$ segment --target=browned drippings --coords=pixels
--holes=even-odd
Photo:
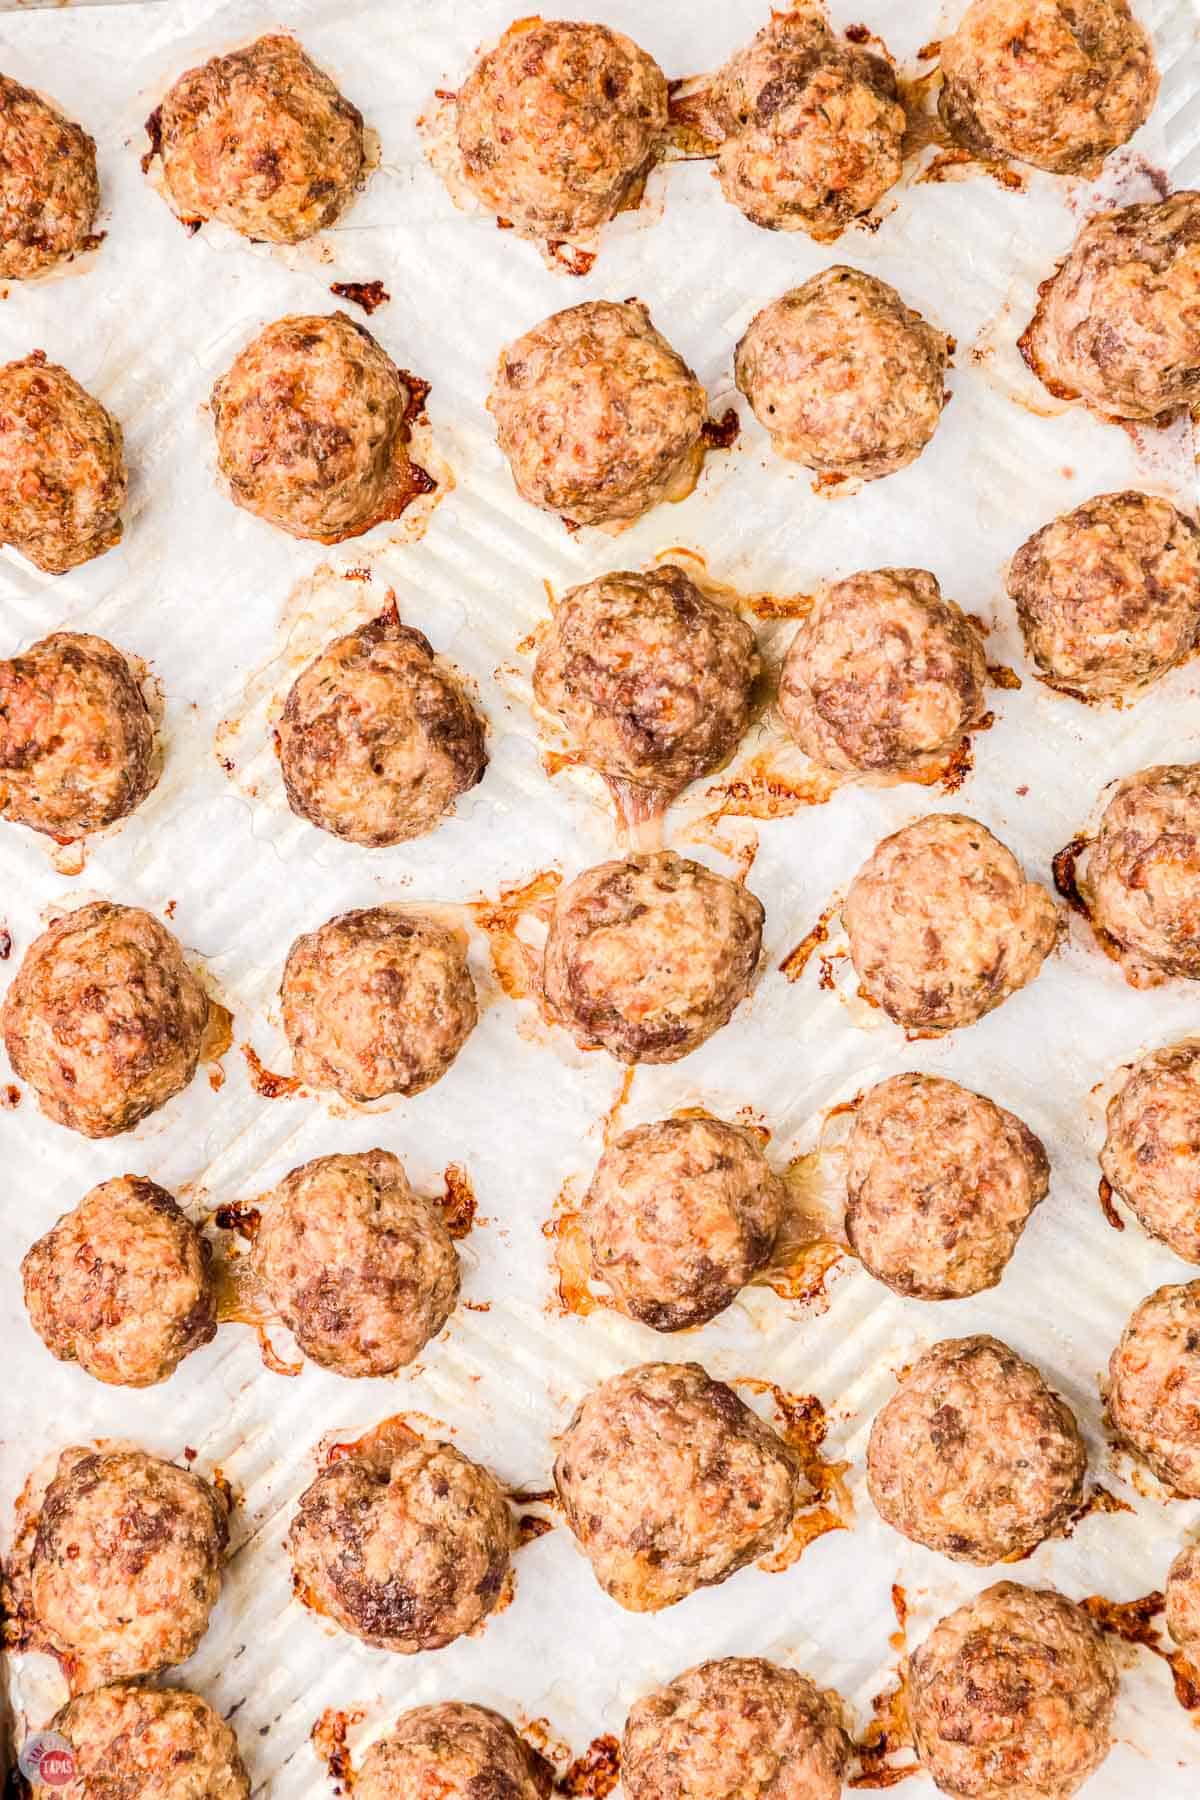
[[[1156,1590],[1130,1602],[1116,1603],[1103,1596],[1089,1596],[1078,1603],[1100,1629],[1128,1643],[1142,1646],[1157,1653],[1161,1650],[1160,1634],[1153,1622],[1164,1611],[1165,1599],[1163,1592]]]
[[[662,822],[667,809],[679,792],[677,785],[662,787],[633,781],[623,776],[603,774],[602,778],[609,792],[615,811],[618,837],[622,847],[633,853],[645,853],[661,848]]]
[[[1043,367],[1034,346],[1034,336],[1040,317],[1045,297],[1058,274],[1057,266],[1038,287],[1035,309],[1027,325],[1017,341],[1019,351],[1027,367],[1052,397],[1064,401],[1076,401],[1079,397],[1079,393],[1051,375]]]
[[[380,307],[389,302],[391,297],[378,278],[365,282],[353,281],[335,282],[330,285],[330,291],[336,296],[359,306],[370,316]]]
[[[624,1068],[616,1094],[602,1118],[602,1128],[601,1141],[606,1149],[614,1139],[618,1130],[621,1115],[630,1098],[636,1071],[636,1065],[630,1064]]]
[[[767,593],[755,593],[744,597],[743,605],[756,617],[764,621],[788,619],[801,619],[808,616],[814,606],[814,596],[801,593],[777,596]]]
[[[331,1707],[324,1710],[315,1723],[310,1734],[310,1740],[317,1756],[325,1766],[338,1793],[347,1792],[354,1786],[355,1774],[347,1744],[348,1733],[368,1716],[364,1709],[336,1709]]]
[[[827,471],[817,475],[812,484],[812,491],[817,494],[833,491],[847,483],[852,478],[846,472]]]
[[[845,777],[815,767],[799,778],[786,776],[775,763],[772,750],[768,749],[747,760],[736,776],[709,786],[706,796],[717,801],[716,811],[710,817],[747,817],[764,820],[787,817],[808,806],[825,804],[843,784]]]
[[[440,1203],[447,1229],[452,1239],[461,1240],[469,1234],[477,1220],[477,1200],[469,1174],[463,1165],[451,1163],[444,1171],[444,1190]]]
[[[220,1230],[236,1232],[248,1240],[253,1241],[261,1225],[261,1211],[257,1206],[242,1202],[231,1202],[218,1207],[213,1215],[213,1222]]]
[[[21,1102],[21,1091],[15,1084],[7,1084],[0,1096],[0,1103],[4,1110],[15,1110]]]
[[[583,765],[585,760],[581,752],[575,751],[559,751],[543,750],[539,756],[545,771],[552,779],[567,768]]]
[[[687,159],[710,159],[719,151],[722,136],[720,125],[713,112],[714,95],[711,86],[701,84],[705,78],[691,77],[673,80],[669,84],[669,117],[667,143],[674,155]]]
[[[555,1522],[533,1514],[521,1514],[516,1521],[516,1547],[520,1549],[555,1529]]]
[[[952,145],[938,152],[916,178],[917,184],[934,183],[960,179],[977,171],[986,175],[1007,191],[1021,193],[1026,192],[1026,181],[1019,171],[999,160],[980,157],[961,146]]]
[[[573,1204],[574,1184],[569,1178],[559,1193],[554,1214],[542,1226],[543,1235],[554,1242],[553,1260],[556,1272],[557,1309],[565,1314],[586,1317],[605,1303],[591,1292],[589,1281],[591,1270],[590,1252],[579,1211]]]
[[[555,1776],[555,1792],[563,1795],[583,1797],[587,1800],[602,1800],[614,1791],[620,1779],[620,1744],[615,1736],[606,1734],[594,1738],[582,1755],[572,1760],[566,1769]]]
[[[404,1415],[396,1414],[383,1419],[355,1440],[338,1440],[324,1446],[321,1453],[321,1466],[330,1467],[341,1461],[353,1458],[390,1460],[393,1447],[410,1445],[420,1441],[420,1434],[413,1429]]]
[[[425,417],[427,400],[431,390],[431,383],[405,368],[398,371],[408,396],[408,401],[402,422],[407,427]],[[430,489],[435,485],[429,477],[425,476]],[[425,471],[419,471],[423,476]]]
[[[7,961],[12,953],[13,941],[11,933],[6,927],[0,930],[0,961]]]
[[[162,110],[160,106],[153,109],[146,120],[144,128],[149,141],[149,147],[140,160],[141,172],[146,175],[155,157],[161,155],[162,139]]]
[[[243,1043],[239,1048],[248,1066],[250,1082],[255,1092],[264,1099],[273,1099],[295,1095],[303,1085],[297,1077],[284,1075],[267,1070],[251,1045]]]
[[[921,1772],[916,1759],[897,1765],[889,1759],[898,1754],[915,1748],[909,1709],[907,1670],[903,1667],[894,1685],[874,1697],[872,1717],[856,1747],[860,1770],[847,1782],[851,1789],[883,1789],[891,1787]]]
[[[781,1250],[778,1243],[769,1264],[755,1277],[755,1284],[770,1287],[781,1299],[804,1303],[826,1298],[825,1283],[830,1272],[841,1260],[845,1253],[841,1245],[825,1239],[800,1244],[782,1264],[775,1261]]]
[[[591,271],[596,260],[596,252],[586,250],[561,239],[552,239],[547,241],[547,252],[554,262],[568,274],[575,277],[586,277]]]
[[[1090,910],[1078,886],[1077,862],[1081,854],[1089,847],[1091,840],[1082,835],[1074,838],[1054,855],[1052,862],[1052,871],[1055,888],[1071,908],[1090,922]]]
[[[735,408],[729,406],[719,419],[705,418],[701,430],[701,440],[706,449],[726,450],[732,448],[737,441],[740,430],[740,418]]]
[[[1108,1515],[1121,1513],[1134,1514],[1135,1509],[1102,1486],[1096,1485],[1092,1490],[1072,1512],[1062,1533],[1064,1537],[1072,1536],[1076,1527],[1093,1514]]]
[[[541,960],[537,953],[518,936],[517,926],[526,913],[547,922],[563,878],[559,870],[544,870],[523,882],[502,887],[498,899],[472,902],[466,908],[476,924],[488,939],[493,971],[502,990],[512,999],[541,998]]]
[[[214,1092],[219,1092],[225,1084],[226,1076],[224,1068],[218,1063],[212,1063],[207,1070],[207,1076],[210,1087]]]
[[[790,1449],[795,1466],[812,1491],[810,1499],[799,1505],[786,1532],[774,1550],[759,1560],[758,1567],[767,1572],[782,1572],[793,1565],[813,1541],[830,1532],[849,1529],[853,1519],[853,1504],[843,1477],[851,1464],[844,1462],[828,1463],[820,1453],[829,1428],[824,1406],[816,1395],[795,1395],[772,1383],[755,1378],[739,1378],[732,1384],[759,1393],[770,1394],[781,1420],[780,1435]]]
[[[210,998],[207,1020],[201,1042],[200,1061],[215,1063],[226,1054],[232,1044],[233,1026],[233,1015],[227,1008]]]
[[[1001,664],[988,664],[988,675],[993,685],[1001,689],[1012,691],[1020,690],[1022,686],[1021,679],[1011,667]]]
[[[1098,1188],[1098,1196],[1101,1210],[1106,1221],[1116,1231],[1125,1231],[1125,1222],[1114,1205],[1113,1190],[1107,1178],[1102,1176]]]
[[[830,903],[812,928],[783,959],[778,966],[779,972],[783,973],[788,981],[794,983],[800,979],[815,950],[828,940],[830,923],[840,904],[836,901]]]

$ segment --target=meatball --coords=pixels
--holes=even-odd
[[[481,57],[456,97],[456,134],[466,180],[483,204],[527,235],[550,241],[589,233],[613,218],[637,193],[664,140],[668,121],[668,85],[657,63],[628,38],[604,25],[529,17],[511,26],[495,49]]]
[[[0,366],[0,539],[48,574],[61,574],[108,551],[120,541],[127,480],[122,431],[118,421],[62,367],[49,362],[38,349],[24,359]]]
[[[519,494],[533,505],[562,515],[570,524],[623,528],[661,501],[684,499],[696,485],[704,454],[705,390],[686,363],[654,328],[643,303],[633,299],[622,304],[596,300],[556,313],[502,351],[488,403]]]
[[[505,1717],[484,1706],[458,1701],[416,1706],[402,1714],[393,1730],[371,1746],[363,1759],[355,1781],[356,1800],[427,1800],[434,1793],[442,1800],[480,1800],[484,1795],[500,1800],[548,1800],[552,1785],[551,1768],[517,1733]]]
[[[582,1217],[595,1273],[609,1284],[621,1312],[662,1332],[704,1324],[726,1308],[769,1258],[783,1216],[787,1190],[750,1133],[713,1117],[675,1117],[635,1128],[618,1138],[602,1157],[582,1206]]]
[[[1131,1207],[1145,1230],[1190,1263],[1200,1264],[1200,1042],[1185,1041],[1149,1054],[1133,1066],[1120,1090],[1110,1099],[1107,1110],[1107,1135],[1100,1159],[1102,1172],[1114,1191]]]
[[[324,1469],[302,1495],[287,1538],[297,1589],[312,1606],[368,1645],[405,1654],[441,1648],[478,1626],[500,1601],[510,1566],[512,1524],[505,1497],[491,1474],[448,1443],[423,1441],[398,1422],[378,1428]]]
[[[773,301],[755,316],[735,351],[735,380],[780,455],[827,476],[876,480],[913,463],[932,437],[948,397],[943,383],[951,342],[908,306],[888,283],[845,265],[834,265]]]
[[[29,948],[5,998],[2,1016],[4,1040],[15,1073],[35,1089],[41,1110],[51,1119],[86,1136],[100,1139],[129,1130],[189,1085],[201,1057],[211,1008],[203,988],[185,961],[178,941],[158,920],[140,909],[100,900],[63,914]]]
[[[412,1097],[445,1075],[477,1022],[476,994],[460,935],[432,919],[383,906],[344,913],[296,940],[288,954],[281,983],[283,1022],[299,1078],[315,1088],[335,1090],[347,1100],[366,1102],[394,1092]]]
[[[417,492],[428,491],[433,483],[409,460],[409,422],[421,405],[424,390],[397,367],[369,332],[340,311],[331,315],[287,316],[263,328],[213,387],[211,399],[220,468],[235,503],[294,537],[330,544],[358,536],[383,522],[400,517]]]
[[[28,1251],[21,1265],[25,1303],[34,1329],[57,1359],[76,1362],[93,1378],[116,1386],[145,1387],[167,1380],[184,1357],[213,1339],[217,1326],[216,1288],[211,1268],[211,1247],[168,1192],[146,1178],[128,1175],[99,1184]]]
[[[233,1731],[201,1696],[179,1688],[150,1689],[136,1683],[122,1682],[81,1695],[60,1710],[49,1727],[67,1741],[75,1757],[75,1778],[64,1785],[33,1784],[33,1794],[41,1800],[202,1800],[248,1800],[250,1784]]]
[[[196,1474],[140,1450],[95,1451],[78,1447],[64,1452],[41,1507],[32,1552],[30,1593],[34,1616],[58,1652],[84,1660],[101,1680],[149,1675],[187,1659],[197,1649],[219,1595],[221,1561],[228,1537],[227,1506],[216,1490]]]
[[[1127,981],[1138,987],[1154,986],[1169,976],[1200,980],[1200,764],[1157,765],[1120,781],[1103,814],[1078,887],[1100,940],[1120,962]]]
[[[673,1062],[695,1050],[727,1022],[750,990],[759,960],[764,913],[760,901],[743,886],[692,861],[665,850],[601,864],[581,874],[558,894],[545,949],[543,987],[550,1010],[586,1047],[602,1047],[620,1061],[631,1064]]]
[[[1039,291],[1038,307],[1020,343],[1027,362],[1051,393],[1062,399],[1079,399],[1099,414],[1152,424],[1164,424],[1175,414],[1200,402],[1200,193],[1183,191],[1161,202],[1133,205],[1097,216],[1082,227],[1069,254]]]
[[[401,623],[394,606],[374,620],[329,644],[292,685],[278,728],[278,747],[288,800],[293,812],[336,836],[371,848],[399,843],[431,831],[451,809],[456,798],[480,782],[487,762],[482,724],[453,672],[440,663],[423,634]]]
[[[720,73],[714,93],[714,110],[724,132],[715,170],[724,195],[754,224],[773,230],[802,230],[821,243],[835,240],[854,219],[869,211],[900,178],[905,118],[893,69],[884,58],[833,36],[816,6],[777,15]]]
[[[995,1286],[1000,1280],[1030,1215],[1049,1190],[1049,1163],[1041,1142],[1016,1116],[980,1095],[942,1077],[906,1072],[873,1086],[858,1104],[847,1148],[847,1234],[853,1249],[870,1273],[902,1295],[931,1300],[963,1298]]]
[[[533,671],[535,697],[560,719],[589,766],[609,778],[631,782],[673,796],[692,781],[719,768],[733,754],[750,721],[754,689],[761,667],[754,631],[730,606],[706,597],[679,567],[669,564],[645,573],[615,572],[568,591],[557,609]]]
[[[925,1771],[940,1790],[960,1800],[1068,1800],[1103,1762],[1112,1744],[1114,1710],[1119,1681],[1112,1652],[1085,1610],[1058,1593],[1004,1581],[991,1586],[941,1621],[909,1661],[909,1707],[917,1751]]]
[[[255,1274],[307,1357],[338,1374],[352,1377],[385,1375],[407,1365],[443,1327],[457,1300],[460,1280],[457,1256],[439,1206],[413,1193],[399,1158],[383,1149],[360,1154],[323,1156],[291,1171],[274,1192],[255,1238],[253,1260]]]
[[[1169,1570],[1165,1592],[1167,1628],[1176,1644],[1194,1655],[1200,1655],[1200,1543],[1193,1541],[1178,1554]]]
[[[698,1588],[718,1584],[771,1549],[790,1524],[797,1502],[797,1475],[788,1447],[731,1389],[696,1364],[647,1363],[605,1381],[582,1401],[563,1435],[554,1470],[555,1484],[567,1523],[604,1591],[629,1612],[653,1612],[676,1603]]]
[[[81,127],[67,119],[52,103],[0,73],[0,281],[32,278],[95,244],[93,230],[100,199],[94,141]]]
[[[871,1498],[884,1521],[908,1538],[959,1561],[983,1564],[1020,1559],[1068,1524],[1082,1502],[1088,1454],[1069,1406],[1048,1388],[1038,1370],[993,1336],[981,1335],[937,1342],[916,1361],[900,1388],[874,1419],[868,1446],[867,1477]]]
[[[295,245],[334,222],[351,201],[362,179],[365,152],[362,116],[289,35],[270,35],[186,72],[167,93],[150,124],[152,140],[161,153],[164,182],[176,211],[188,222],[217,218],[248,239]]]
[[[1064,920],[1047,890],[1026,880],[1014,855],[976,820],[955,813],[923,817],[883,840],[857,874],[842,908],[851,957],[866,996],[897,1023],[927,1035],[938,1035],[977,1021],[1034,978],[1059,939]]]
[[[943,595],[935,577],[922,569],[883,569],[858,573],[832,586],[815,606],[792,640],[781,674],[778,704],[782,723],[804,752],[821,766],[840,771],[897,774],[918,772],[959,746],[966,731],[984,716],[987,673],[985,650],[979,627]]]
[[[1200,1280],[1183,1285],[1160,1287],[1135,1309],[1111,1358],[1108,1403],[1113,1425],[1167,1486],[1185,1497],[1200,1497]]]
[[[981,156],[1017,160],[1057,174],[1095,176],[1108,152],[1127,142],[1151,114],[1159,84],[1151,39],[1131,13],[1128,0],[972,0],[955,31],[941,41],[939,113],[950,135]]]

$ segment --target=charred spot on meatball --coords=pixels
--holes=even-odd
[[[1118,958],[1127,981],[1133,986],[1150,987],[1169,977],[1200,980],[1200,764],[1154,766],[1121,780],[1104,811],[1078,885],[1092,923],[1105,947]]]
[[[402,1714],[392,1731],[374,1743],[363,1758],[355,1782],[356,1800],[427,1800],[432,1787],[441,1800],[481,1800],[484,1795],[500,1800],[547,1800],[553,1786],[550,1765],[520,1737],[507,1719],[487,1707],[458,1700],[417,1706]]]
[[[250,1784],[233,1731],[205,1700],[195,1693],[179,1688],[151,1689],[134,1682],[118,1682],[75,1697],[52,1719],[50,1729],[65,1739],[74,1757],[75,1773],[65,1784],[31,1784],[40,1800],[146,1800],[249,1800]]]
[[[1167,1487],[1180,1496],[1200,1497],[1200,1280],[1186,1284],[1160,1287],[1135,1309],[1110,1360],[1108,1404],[1113,1425]]]
[[[1102,1172],[1114,1191],[1131,1207],[1144,1229],[1188,1262],[1200,1264],[1200,1042],[1185,1041],[1149,1054],[1136,1063],[1107,1106],[1107,1133],[1100,1159]]]
[[[93,244],[93,231],[100,198],[94,141],[80,126],[68,120],[51,102],[0,73],[0,280],[20,280],[38,276]]]
[[[25,359],[0,366],[0,543],[8,543],[41,570],[56,576],[105,553],[120,541],[127,480],[121,427],[115,418],[61,366],[48,362],[43,352],[35,351]]]
[[[1165,1612],[1167,1627],[1175,1643],[1194,1656],[1200,1656],[1200,1543],[1192,1542],[1177,1555],[1170,1567],[1165,1590]]]

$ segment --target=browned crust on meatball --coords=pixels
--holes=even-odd
[[[1107,1137],[1100,1156],[1102,1172],[1114,1191],[1131,1207],[1144,1229],[1190,1263],[1200,1264],[1200,1042],[1184,1041],[1149,1054],[1134,1065],[1120,1089],[1107,1103]]]
[[[1180,1496],[1200,1497],[1200,1280],[1186,1284],[1159,1287],[1135,1309],[1110,1360],[1108,1406],[1114,1426],[1164,1483]]]
[[[487,1707],[458,1700],[417,1706],[402,1714],[391,1732],[373,1744],[363,1758],[355,1782],[356,1800],[427,1800],[434,1791],[443,1800],[547,1800],[554,1783],[549,1763],[521,1738],[507,1719]]]
[[[0,543],[8,543],[44,572],[57,575],[105,553],[120,541],[127,480],[122,431],[118,421],[61,366],[49,362],[39,349],[24,359],[0,366]]]
[[[51,102],[0,73],[0,280],[35,278],[65,259],[94,246],[93,231],[100,199],[94,140],[78,125],[68,120]]]
[[[250,1784],[233,1731],[201,1696],[180,1688],[154,1689],[124,1681],[78,1696],[59,1711],[49,1728],[66,1739],[75,1756],[75,1779],[53,1787],[34,1782],[33,1793],[45,1800],[199,1800],[249,1800]]]
[[[1174,1641],[1181,1648],[1195,1653],[1200,1651],[1200,1543],[1192,1542],[1181,1550],[1170,1566],[1165,1591],[1165,1614],[1167,1626]]]
[[[1127,980],[1134,986],[1152,986],[1169,976],[1200,980],[1200,787],[1200,764],[1157,765],[1121,780],[1104,811],[1079,884],[1102,942],[1117,954]]]

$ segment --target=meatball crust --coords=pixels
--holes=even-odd
[[[1101,941],[1117,955],[1127,980],[1134,986],[1153,986],[1169,976],[1200,980],[1200,763],[1154,766],[1121,780],[1104,811],[1079,885]]]
[[[567,1523],[605,1593],[630,1612],[654,1612],[671,1605],[702,1587],[718,1584],[772,1548],[791,1521],[797,1502],[797,1475],[787,1445],[723,1383],[714,1380],[698,1364],[647,1363],[606,1380],[584,1398],[563,1435],[554,1470],[555,1484]]]
[[[63,1707],[52,1721],[50,1729],[64,1737],[74,1753],[77,1774],[65,1785],[32,1784],[34,1796],[46,1800],[249,1800],[250,1784],[233,1731],[201,1696],[179,1688],[151,1689],[132,1682],[121,1682],[80,1695]]]
[[[221,1561],[228,1537],[227,1507],[217,1491],[197,1474],[139,1450],[94,1451],[80,1448],[64,1451],[42,1505],[32,1551],[31,1598],[35,1617],[58,1650],[84,1658],[101,1680],[148,1675],[185,1660],[197,1649],[219,1595]]]
[[[1108,1405],[1113,1424],[1163,1482],[1179,1495],[1200,1498],[1200,1280],[1182,1285],[1160,1287],[1135,1309],[1110,1360]]]
[[[491,1474],[448,1443],[427,1442],[403,1428],[380,1428],[324,1469],[302,1495],[287,1538],[296,1587],[314,1608],[369,1645],[405,1654],[441,1648],[473,1629],[494,1609],[502,1594],[511,1563],[512,1525],[505,1497]]]
[[[626,526],[661,501],[682,499],[694,488],[703,458],[707,394],[693,372],[653,326],[641,301],[623,302],[590,301],[552,315],[502,351],[488,402],[518,493],[533,505],[564,516],[572,525]]]
[[[433,831],[459,796],[479,783],[487,763],[483,726],[456,676],[436,658],[428,640],[418,631],[402,624],[394,607],[363,626],[333,641],[308,665],[291,688],[278,728],[279,755],[289,804],[294,812],[337,837],[370,847],[393,845]]]
[[[750,1132],[712,1117],[676,1117],[637,1127],[618,1138],[603,1154],[581,1209],[594,1272],[609,1285],[621,1312],[660,1331],[674,1331],[706,1323],[729,1305],[770,1256],[784,1212],[786,1190]]]
[[[1131,1207],[1144,1229],[1190,1263],[1200,1264],[1200,1042],[1185,1041],[1149,1054],[1133,1066],[1120,1090],[1107,1103],[1107,1136],[1100,1157],[1102,1172],[1114,1191]]]
[[[729,761],[748,726],[761,665],[754,632],[732,607],[703,594],[681,569],[669,564],[643,573],[617,572],[569,590],[557,608],[534,668],[533,683],[537,700],[559,718],[589,766],[606,776],[673,794]]]
[[[460,935],[432,919],[383,906],[348,912],[296,940],[288,954],[281,985],[283,1021],[299,1079],[313,1087],[334,1090],[346,1099],[363,1103],[389,1094],[416,1095],[444,1076],[478,1020],[476,994]]]
[[[109,1137],[131,1129],[187,1086],[198,1067],[210,1014],[208,996],[184,959],[178,940],[155,918],[140,909],[100,900],[64,914],[30,945],[5,998],[2,1017],[5,1044],[15,1073],[35,1089],[41,1110],[51,1119],[90,1138]]]
[[[376,1741],[364,1756],[355,1781],[356,1800],[428,1800],[431,1794],[450,1800],[548,1800],[552,1784],[550,1765],[526,1744],[506,1718],[485,1706],[457,1701],[416,1706],[401,1715],[391,1733]]]
[[[1165,1614],[1168,1629],[1177,1646],[1196,1655],[1200,1655],[1200,1543],[1193,1541],[1180,1552],[1171,1564],[1165,1590]]]
[[[481,57],[457,93],[456,132],[466,181],[485,206],[531,236],[551,240],[591,232],[615,216],[636,191],[660,149],[668,123],[668,85],[656,61],[625,36],[600,24],[528,18],[511,25],[496,48]]]
[[[941,1621],[909,1660],[909,1704],[917,1751],[924,1769],[940,1790],[960,1800],[1068,1800],[1103,1762],[1112,1744],[1113,1716],[1119,1681],[1112,1652],[1084,1609],[1057,1593],[1003,1581],[991,1586]]]
[[[218,219],[245,237],[280,244],[297,244],[334,222],[356,193],[364,168],[363,117],[289,35],[269,35],[187,71],[166,94],[151,129],[162,155],[163,177],[174,208],[186,220]]]
[[[880,569],[854,575],[830,587],[798,629],[784,660],[777,707],[786,729],[806,754],[824,767],[845,772],[913,773],[953,750],[985,711],[986,655],[980,630],[955,603],[944,598],[935,577],[922,569]]]
[[[108,551],[120,541],[127,480],[122,431],[118,421],[62,367],[49,362],[38,349],[24,359],[0,366],[0,539],[48,574],[61,574]]]
[[[94,141],[80,126],[68,120],[53,104],[0,72],[0,280],[18,280],[39,276],[60,262],[94,246],[93,231],[100,198]]]
[[[457,1300],[460,1276],[457,1256],[439,1206],[413,1193],[399,1157],[379,1149],[360,1154],[323,1156],[291,1171],[274,1191],[254,1240],[253,1271],[307,1357],[336,1373],[352,1377],[385,1375],[407,1365],[443,1327]]]
[[[552,1012],[586,1047],[602,1047],[621,1062],[670,1063],[692,1052],[727,1022],[750,991],[760,955],[764,908],[743,886],[690,860],[665,850],[596,865],[559,892],[546,943],[543,978],[545,997]]]
[[[184,1357],[213,1339],[217,1326],[216,1289],[211,1267],[211,1247],[166,1190],[146,1178],[128,1175],[99,1184],[28,1251],[21,1265],[25,1303],[34,1329],[57,1359],[75,1362],[95,1379],[118,1386],[145,1387],[167,1380]]]
[[[950,341],[907,305],[893,287],[875,277],[839,263],[779,297],[757,314],[735,349],[735,380],[780,455],[822,474],[874,480],[891,474],[913,462],[933,436],[948,398],[944,384]]]
[[[934,1036],[977,1021],[1033,979],[1059,941],[1063,918],[1047,890],[1027,880],[1013,854],[976,820],[955,813],[925,816],[881,841],[854,879],[842,910],[853,963],[866,997],[904,1027]]]
[[[867,1480],[872,1499],[883,1520],[907,1537],[958,1561],[984,1564],[1019,1559],[1065,1527],[1082,1502],[1088,1456],[1074,1416],[1067,1404],[1047,1387],[1039,1371],[996,1338],[980,1335],[936,1343],[919,1358],[872,1425],[867,1456]]]

